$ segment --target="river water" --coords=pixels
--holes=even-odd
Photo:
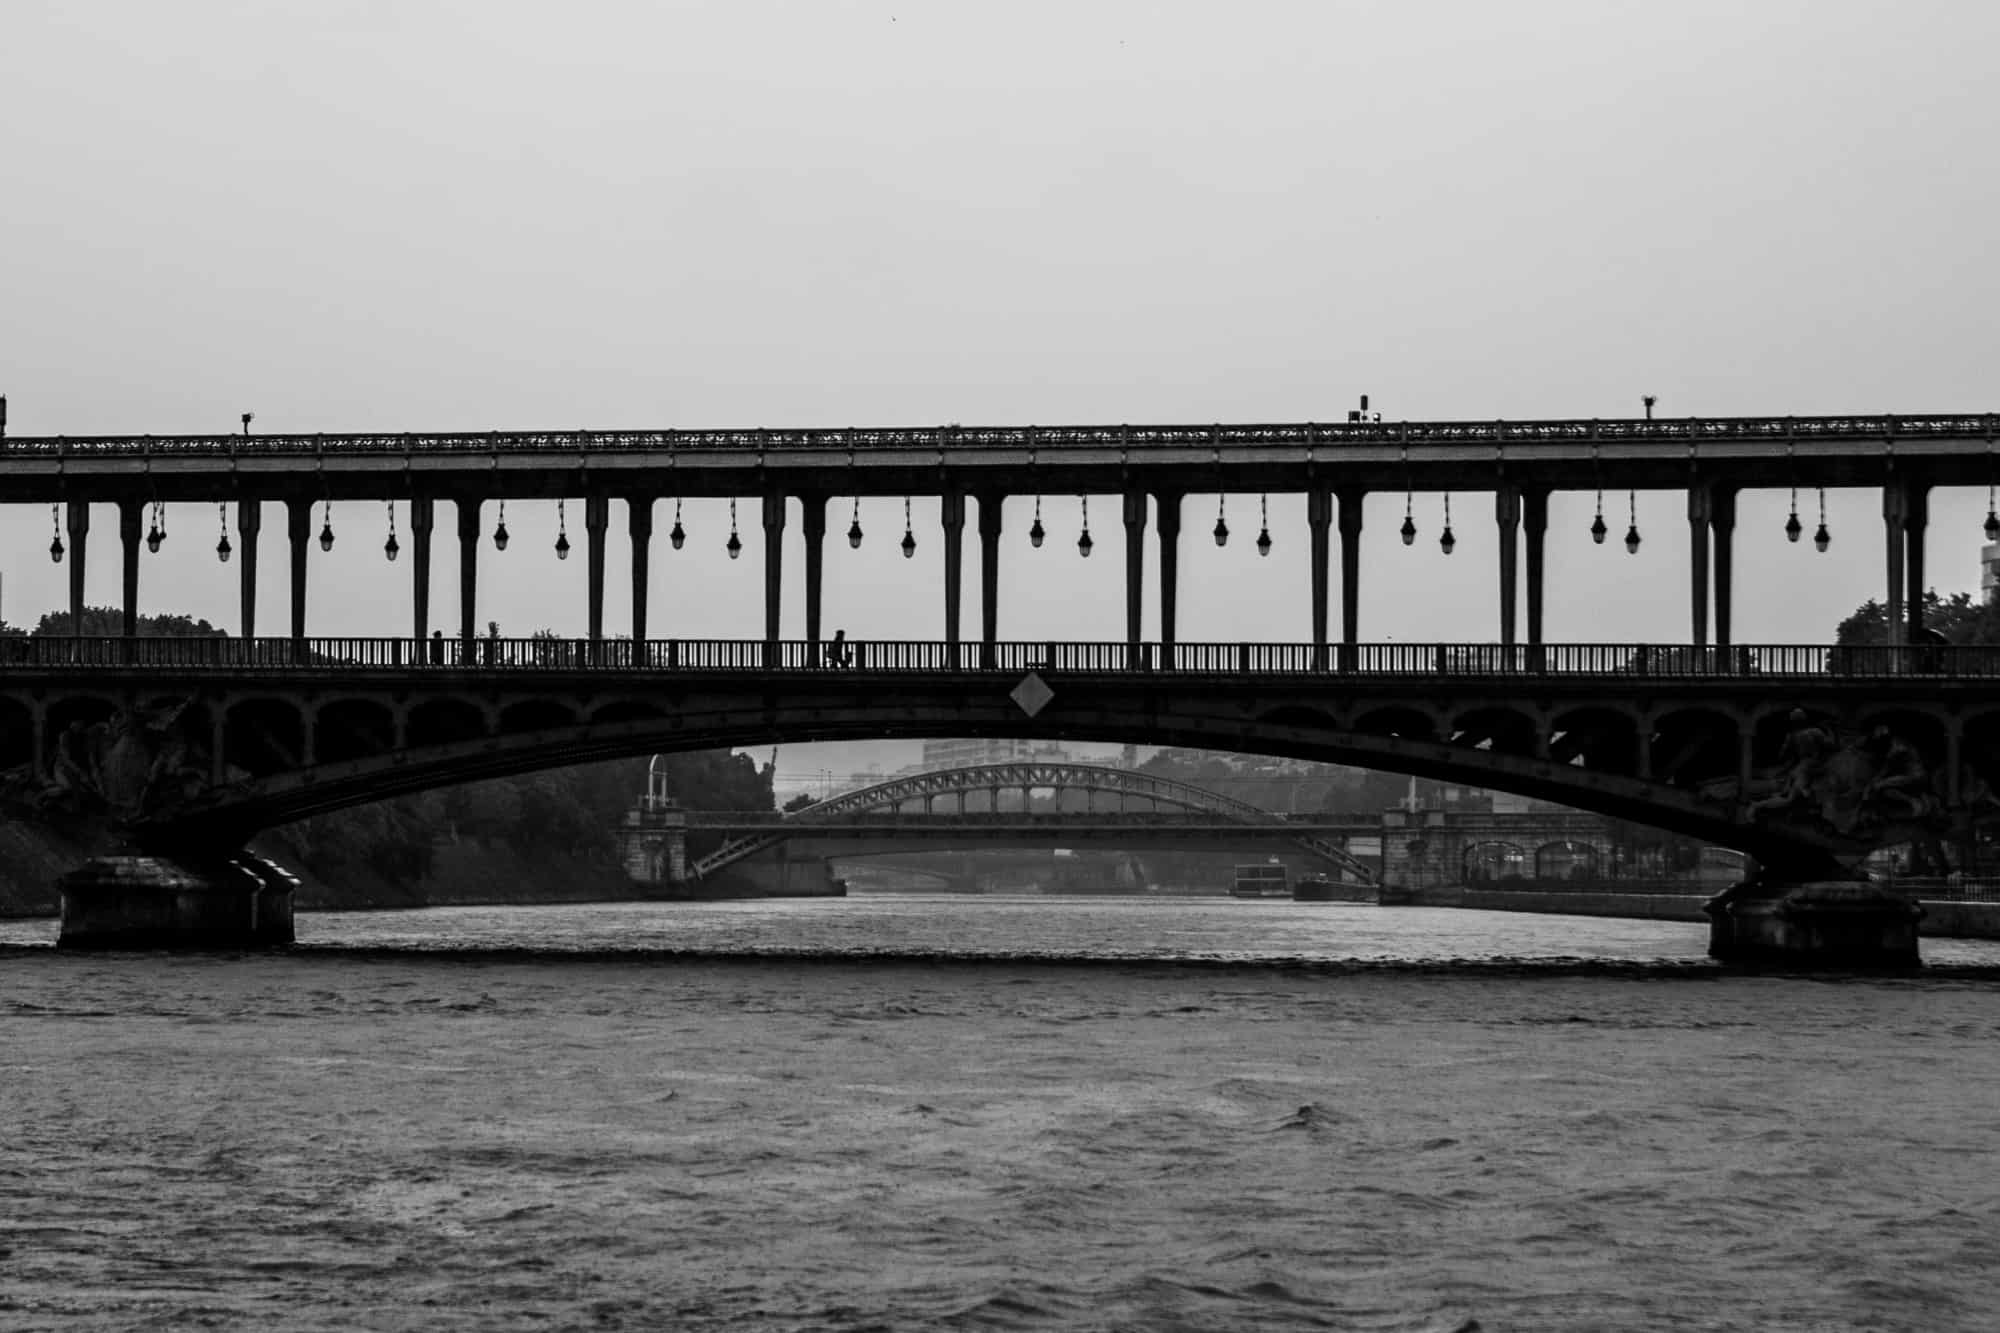
[[[1752,977],[1711,968],[1695,925],[1328,904],[885,896],[816,901],[461,909],[301,917],[299,950],[263,957],[76,956],[47,949],[49,923],[0,923],[0,1329],[222,1329],[1995,1329],[2000,1318],[2000,944],[1927,941],[1928,972],[1908,979]]]

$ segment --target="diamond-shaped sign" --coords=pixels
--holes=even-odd
[[[1054,691],[1036,672],[1030,672],[1010,693],[1010,697],[1030,719],[1037,716],[1054,697]]]

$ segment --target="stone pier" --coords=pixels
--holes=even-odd
[[[290,945],[294,940],[293,901],[296,879],[274,863],[244,851],[205,863],[152,855],[126,854],[95,857],[60,878],[61,924],[57,947],[68,949],[162,950],[236,950]]]
[[[1841,970],[1909,969],[1920,966],[1918,925],[1925,909],[1902,894],[1862,881],[1833,880],[1791,883],[1751,879],[1721,892],[1704,906],[1710,920],[1710,956],[1724,962],[1778,967]]]

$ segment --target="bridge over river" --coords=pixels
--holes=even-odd
[[[1046,846],[1106,842],[1125,847],[1216,849],[1247,846],[1287,846],[1300,850],[1341,876],[1372,884],[1376,873],[1347,852],[1348,837],[1380,833],[1380,818],[1283,815],[1193,785],[1142,772],[1097,765],[1043,761],[968,766],[909,775],[860,788],[789,813],[687,811],[676,825],[725,834],[724,845],[688,868],[695,880],[779,845],[804,841],[839,844],[850,854],[901,848],[913,843],[957,847],[1003,844]],[[1046,789],[1059,805],[1065,793],[1082,794],[1084,810],[1033,810],[1031,795]],[[1001,794],[1020,793],[1020,809],[1001,810]],[[1094,809],[1099,794],[1117,803],[1115,810]],[[985,797],[986,811],[967,809],[972,796]],[[939,812],[940,799],[957,807]]]
[[[614,756],[722,746],[883,737],[1006,736],[1182,745],[1317,759],[1477,783],[1654,825],[1746,852],[1786,883],[1840,875],[1870,848],[1909,841],[1941,861],[2000,806],[2000,656],[1930,644],[1923,623],[1925,540],[1933,487],[1992,484],[2000,420],[1987,413],[1658,420],[464,432],[261,436],[227,436],[0,437],[0,502],[52,504],[51,557],[70,562],[72,610],[80,624],[93,505],[116,507],[125,635],[15,642],[0,661],[0,758],[27,799],[55,797],[115,812],[144,847],[211,856],[269,824],[430,786]],[[1882,500],[1887,644],[1868,649],[1736,644],[1731,619],[1736,498],[1746,489],[1791,486],[1878,487]],[[1686,642],[1550,645],[1543,637],[1544,541],[1552,493],[1605,488],[1684,492],[1691,540]],[[1498,535],[1496,643],[1368,644],[1359,637],[1360,537],[1370,494],[1401,499],[1403,542],[1417,540],[1416,490],[1490,492]],[[1175,632],[1182,501],[1191,494],[1302,495],[1312,586],[1298,643],[1186,643]],[[1123,639],[1085,643],[1004,641],[997,632],[1003,501],[1046,492],[1117,495],[1126,589]],[[821,636],[822,545],[834,496],[936,495],[944,546],[943,635],[936,641],[865,642],[833,658]],[[646,613],[656,501],[752,495],[763,533],[765,637],[742,643],[649,635]],[[480,547],[507,550],[507,498],[579,500],[588,577],[586,635],[575,641],[476,639]],[[398,557],[397,506],[411,543],[411,636],[324,640],[308,635],[309,562],[335,542],[335,504],[358,499],[388,506],[386,558]],[[241,638],[206,642],[137,639],[141,555],[158,546],[169,504],[222,505],[218,559],[236,558],[242,593]],[[258,541],[266,502],[285,507],[292,632],[259,638],[255,626]],[[439,502],[454,506],[459,547],[459,640],[430,634],[431,542]],[[624,504],[631,539],[632,641],[604,635],[607,536],[613,501]],[[795,512],[805,536],[803,639],[782,637],[784,530]],[[967,502],[977,504],[979,640],[958,640]],[[1158,537],[1158,639],[1141,636],[1148,534]],[[1616,536],[1600,507],[1592,537]],[[676,504],[670,547],[687,541]],[[1258,550],[1273,541],[1263,503]]]

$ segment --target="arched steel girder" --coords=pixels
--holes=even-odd
[[[1780,873],[1809,878],[1839,874],[1833,849],[1793,830],[1738,820],[1736,803],[1637,777],[1598,772],[1548,759],[1502,754],[1437,741],[1347,732],[1281,708],[1250,716],[1206,695],[1168,710],[1152,699],[1104,697],[1030,718],[1008,700],[885,695],[834,713],[812,701],[712,702],[663,716],[460,742],[281,773],[216,789],[170,813],[133,825],[133,835],[146,845],[211,847],[290,820],[441,786],[592,761],[668,752],[833,740],[965,737],[1011,737],[1173,745],[1323,761],[1466,783],[1550,800],[1743,851]]]
[[[907,801],[973,791],[1011,791],[1047,788],[1079,789],[1142,797],[1187,809],[1229,814],[1247,827],[1285,827],[1287,820],[1271,811],[1199,787],[1158,776],[1103,766],[1050,761],[1022,761],[939,770],[904,776],[837,796],[785,816],[783,830],[736,838],[689,868],[696,880],[851,813],[895,808]],[[1301,833],[1290,839],[1309,854],[1367,883],[1375,883],[1376,874],[1332,840]]]

